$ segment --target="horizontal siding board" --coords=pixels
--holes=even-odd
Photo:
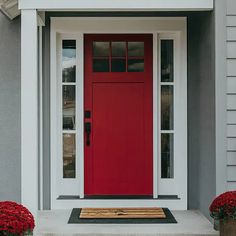
[[[227,170],[228,181],[235,181],[236,183],[236,166],[229,166],[228,165]]]
[[[236,182],[229,182],[227,183],[228,191],[232,191],[236,190]]]
[[[227,42],[227,57],[230,58],[236,58],[236,42]]]
[[[227,125],[227,136],[230,137],[236,137],[236,125]]]
[[[227,164],[230,165],[236,165],[236,152],[227,152]]]
[[[236,124],[236,111],[227,111],[227,123],[230,124]]]
[[[235,40],[236,42],[236,27],[227,27],[227,40]]]
[[[227,0],[227,15],[235,15],[236,13],[236,1],[234,0]],[[221,0],[223,1],[225,0]]]
[[[236,95],[236,77],[228,77],[227,80],[227,93],[235,93]],[[236,124],[236,120],[235,118],[235,122]]]
[[[227,95],[227,109],[232,110],[236,110],[236,95]]]
[[[236,59],[227,59],[227,75],[230,76],[236,76]]]
[[[227,26],[236,26],[236,16],[227,16]]]
[[[235,151],[236,149],[236,138],[227,138],[227,150],[230,151]]]

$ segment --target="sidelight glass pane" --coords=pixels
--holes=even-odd
[[[63,40],[62,45],[63,43],[62,56],[62,68],[63,72],[62,76],[63,78],[63,82],[75,82],[76,78],[76,40]]]
[[[128,62],[128,72],[143,72],[144,70],[144,59],[129,59]]]
[[[126,60],[124,59],[112,59],[112,72],[125,72],[126,70]]]
[[[143,57],[144,55],[144,42],[128,42],[128,56],[131,57]]]
[[[75,130],[75,86],[73,85],[64,85],[63,88],[63,129],[66,130]]]
[[[125,57],[126,55],[126,42],[112,42],[112,57]]]
[[[162,85],[161,88],[161,130],[173,130],[174,128],[174,113],[173,115],[174,110],[173,91],[173,86],[171,85]]]
[[[173,134],[167,133],[166,133],[161,134],[161,178],[174,178],[174,149]]]
[[[102,57],[106,56],[105,57],[109,56],[110,52],[110,43],[108,42],[93,42],[93,56],[96,57]]]
[[[173,40],[161,40],[161,82],[173,82],[174,78],[174,59],[173,44]]]
[[[93,72],[109,72],[109,59],[93,59]]]
[[[76,171],[75,170],[76,163],[75,156],[76,149],[75,134],[63,134],[63,178],[75,178]]]

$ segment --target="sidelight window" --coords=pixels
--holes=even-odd
[[[63,153],[63,178],[76,178],[76,40],[62,40],[62,127],[63,133],[62,131]]]
[[[161,66],[160,93],[161,97],[160,101],[161,135],[161,178],[166,179],[174,178],[174,52],[173,48],[174,42],[172,39],[165,40],[163,39],[160,44],[161,56]]]

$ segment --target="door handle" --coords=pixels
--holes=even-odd
[[[85,122],[85,126],[86,140],[86,146],[90,146],[90,141],[91,127],[91,123],[89,122]]]

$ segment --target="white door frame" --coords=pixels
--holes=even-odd
[[[149,17],[141,18],[135,17],[129,18],[101,17],[97,18],[61,17],[52,17],[51,20],[51,208],[53,209],[88,206],[151,206],[153,205],[166,206],[172,209],[187,209],[187,54],[186,17]],[[153,34],[153,112],[154,116],[153,157],[153,165],[154,169],[153,180],[153,200],[90,200],[84,199],[83,155],[83,99],[84,101],[83,86],[84,75],[83,66],[83,35],[87,33],[97,34],[108,33],[120,33]],[[55,168],[58,164],[57,160],[61,158],[59,147],[58,139],[61,135],[61,124],[59,121],[62,116],[60,108],[61,95],[57,92],[61,90],[61,82],[60,51],[61,39],[75,39],[77,42],[77,59],[78,63],[77,68],[76,84],[77,100],[80,102],[76,105],[77,119],[77,153],[78,159],[77,171],[79,171],[80,178],[70,181],[57,180],[60,167]],[[176,174],[174,179],[160,179],[160,170],[156,167],[160,165],[160,141],[159,104],[160,88],[159,59],[158,52],[160,39],[168,39],[174,39],[175,48],[174,53],[175,75],[174,90],[175,96],[174,100],[175,118],[175,140],[174,144],[175,156],[175,172]],[[77,186],[78,192],[74,192],[83,199],[76,200],[56,200],[60,194],[59,190],[63,185],[71,186],[70,188]],[[161,200],[156,197],[161,194],[164,195],[178,195],[179,199],[171,200]],[[67,192],[65,189],[65,193],[69,193],[70,189]]]

